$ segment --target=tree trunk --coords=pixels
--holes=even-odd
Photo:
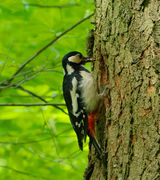
[[[96,136],[103,150],[102,160],[97,158],[92,146],[92,154],[89,159],[88,166],[84,174],[84,179],[95,180],[145,180],[160,180],[160,47],[160,5],[158,0],[133,0],[127,1],[121,0],[96,0],[95,9],[95,15],[92,21],[96,29],[92,31],[92,35],[88,39],[88,52],[97,58],[93,68],[93,74],[100,90],[107,84],[106,96],[104,99],[104,106],[100,105],[99,118],[96,125]]]

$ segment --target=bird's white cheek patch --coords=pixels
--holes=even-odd
[[[77,64],[81,62],[81,58],[80,60],[79,56],[72,56],[68,58],[69,61],[74,63],[78,63]]]

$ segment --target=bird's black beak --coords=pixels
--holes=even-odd
[[[89,62],[93,62],[96,61],[94,58],[90,57],[83,57],[81,62],[83,63],[81,64],[85,64]]]

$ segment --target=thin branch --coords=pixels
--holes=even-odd
[[[39,69],[39,72],[37,71],[38,74],[40,72],[51,72],[49,71],[61,74],[63,74],[63,72],[56,70],[51,69],[53,68],[47,68],[40,71]]]
[[[65,104],[61,103],[0,103],[0,106],[67,106]]]
[[[74,159],[78,156],[80,155],[81,151],[80,150],[74,151],[76,152],[71,153],[66,157],[60,157],[57,159],[56,160],[53,156],[53,158],[48,158],[44,156],[46,155],[42,155],[42,153],[39,154],[34,151],[30,146],[28,149],[26,147],[25,149],[30,151],[27,151],[35,155],[40,158],[48,161],[60,163],[64,162],[68,159],[73,159],[74,157]],[[72,166],[72,164],[68,164],[67,162],[67,164]],[[84,148],[86,146],[85,144]]]
[[[37,77],[37,74],[33,74],[32,76],[27,76],[20,80],[16,82],[15,81],[16,86],[20,86],[24,83],[33,79]]]
[[[37,77],[40,73],[47,72],[53,72],[61,74],[64,74],[62,72],[50,69],[44,68],[41,69],[34,72],[32,72],[32,74],[27,75],[23,77],[24,78],[14,83],[17,84],[15,85],[19,86],[26,82],[31,80]],[[18,77],[21,73],[17,75]]]
[[[44,67],[36,71],[31,70],[27,71],[17,74],[14,78],[22,76],[24,76],[23,79],[19,80],[20,81],[13,83],[16,84],[18,86],[24,83],[25,82],[30,80],[36,77],[37,77],[38,74],[45,72],[53,72],[61,74],[63,74],[63,72],[56,70],[53,69],[57,67],[57,66],[54,67],[50,68],[46,68]],[[0,89],[4,89],[12,87],[12,86],[11,84],[7,84],[5,83],[6,81],[7,80],[3,81],[0,85],[1,85],[0,88]]]
[[[36,94],[26,89],[21,86],[17,86],[17,88],[15,85],[16,88],[21,90],[31,95],[32,96],[37,98],[46,103],[48,102],[43,98],[40,96],[39,96]]]
[[[19,85],[13,84],[6,86],[9,88],[13,87],[11,88],[14,88],[19,89],[25,92],[34,97],[35,97],[40,100],[46,103],[48,103],[45,99],[40,96],[39,96],[36,94],[26,89]],[[65,112],[62,108],[58,107],[59,106],[55,104],[54,106],[52,103],[52,106],[60,110],[67,115],[69,114]],[[1,87],[0,88],[0,89],[5,88],[5,86]]]
[[[47,68],[45,69],[43,68],[39,70],[34,72],[31,74],[25,76],[21,79],[14,83],[15,84],[17,85],[15,86],[21,86],[22,84],[35,78],[39,75],[41,74],[39,73],[47,72],[51,72],[51,71],[56,73],[63,74],[62,72],[48,69]],[[4,88],[9,87],[10,87],[10,85],[8,86],[4,86]],[[21,73],[17,75],[18,77]]]
[[[46,103],[48,103],[45,99],[40,96],[39,96],[36,94],[26,89],[21,86],[20,86],[16,87],[16,88],[21,90],[31,95],[32,96],[37,98]],[[68,115],[63,109],[55,105],[54,106],[52,105],[54,107],[60,110],[64,113]]]
[[[7,88],[11,88],[11,87],[14,88],[19,89],[25,92],[34,97],[35,97],[40,100],[46,103],[48,103],[45,99],[40,96],[39,96],[36,94],[24,88],[20,85],[15,84],[11,84],[7,86]],[[52,105],[52,106],[60,110],[64,113],[68,115],[68,113],[67,113],[61,108],[57,106],[59,105],[53,104]],[[5,86],[1,86],[3,87],[0,87],[0,89],[5,88],[6,88]]]
[[[60,71],[54,70],[54,67],[50,68],[43,68],[45,67],[41,68],[40,70],[34,71],[32,70],[23,72],[16,75],[15,78],[17,77],[24,76],[23,79],[22,79],[18,81],[13,84],[5,84],[5,81],[0,84],[0,86],[1,84],[0,89],[5,89],[10,88],[14,86],[14,87],[16,86],[20,86],[25,82],[37,77],[38,74],[45,72],[53,72],[61,74],[64,74]]]
[[[32,4],[28,3],[30,4],[26,3],[24,5],[37,7],[42,8],[69,8],[70,7],[79,6],[79,4],[77,3],[72,4],[58,5],[46,5],[36,4]]]
[[[45,46],[42,48],[31,57],[25,62],[21,65],[19,69],[12,75],[12,77],[7,80],[7,84],[10,84],[14,79],[16,75],[20,73],[27,64],[28,64],[34,59],[41,53],[45,50],[52,45],[59,39],[64,35],[76,27],[80,24],[87,20],[88,19],[92,16],[94,15],[92,14],[88,16],[78,22],[66,30],[50,42]]]
[[[20,142],[15,141],[17,142],[0,141],[0,144],[10,144],[14,145],[27,144],[39,143],[45,141],[52,139],[51,135],[50,137],[47,137],[43,139],[35,140],[26,141],[22,142],[24,141]],[[72,137],[70,136],[62,136],[62,135],[71,130],[73,129],[71,128],[69,128],[59,133],[54,135],[54,137],[58,138],[59,137]],[[18,138],[17,136],[16,139]]]
[[[10,94],[12,95],[0,95],[0,97],[15,97],[28,98],[33,98],[31,96],[27,95],[16,95]],[[56,96],[47,96],[46,97],[45,95],[40,97],[44,98],[55,99]]]
[[[63,72],[56,70],[54,70],[57,66],[49,68],[42,67],[41,69],[40,69],[36,71],[31,70],[20,73],[15,76],[15,78],[18,77],[23,76],[27,76],[29,73],[29,76],[32,72],[33,75],[36,74],[43,72],[47,72],[50,71],[58,73],[63,74]]]
[[[14,145],[27,144],[37,143],[49,140],[51,139],[51,137],[47,137],[49,138],[45,138],[40,140],[35,140],[24,142],[12,142],[4,141],[0,141],[0,144],[10,144]]]
[[[33,74],[37,74],[42,72],[46,72],[50,71],[58,73],[63,74],[63,72],[57,70],[53,70],[56,68],[62,66],[60,65],[55,65],[57,66],[47,68],[43,67],[40,69],[36,71],[32,70],[28,70],[20,73],[15,76],[15,78],[18,77],[22,76],[26,76],[30,73],[31,74],[32,73]],[[5,81],[4,81],[0,84],[5,84]]]
[[[5,168],[13,171],[20,174],[26,175],[31,177],[44,179],[47,180],[52,180],[46,177],[35,175],[27,172],[21,171],[11,167],[3,165],[0,165],[1,168]]]

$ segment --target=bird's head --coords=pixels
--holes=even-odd
[[[73,69],[77,69],[82,65],[86,64],[87,62],[91,62],[96,61],[92,58],[88,57],[84,57],[80,52],[76,51],[73,51],[69,53],[64,56],[62,62],[63,68],[65,72],[65,73],[71,71]]]

